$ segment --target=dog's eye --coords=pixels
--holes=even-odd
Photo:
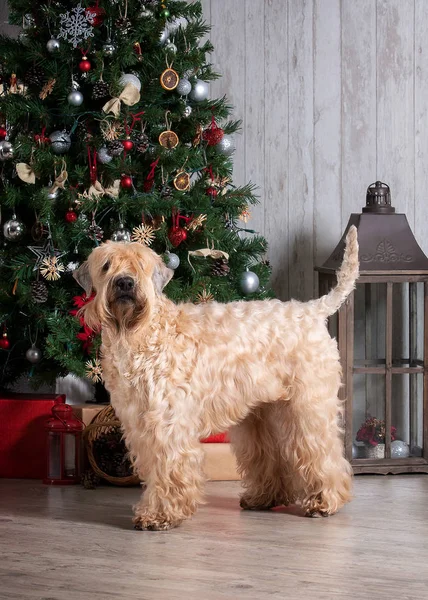
[[[107,272],[110,266],[110,262],[108,260],[103,266],[102,268],[103,272]]]

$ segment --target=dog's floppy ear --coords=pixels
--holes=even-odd
[[[152,277],[154,287],[157,293],[161,294],[164,288],[171,279],[173,277],[174,271],[166,266],[162,258],[158,256],[158,260],[156,262]]]
[[[92,286],[92,281],[90,276],[89,269],[87,261],[85,261],[78,269],[73,272],[73,276],[76,281],[84,290],[87,297],[91,295],[93,284]]]

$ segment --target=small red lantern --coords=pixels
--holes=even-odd
[[[79,69],[83,72],[88,72],[91,68],[91,64],[89,60],[88,60],[86,56],[83,56],[82,61],[80,61],[79,65]]]
[[[70,405],[60,403],[56,403],[52,408],[52,413],[53,417],[46,422],[45,427],[48,436],[47,445],[47,471],[46,476],[43,482],[50,485],[66,485],[79,483],[80,479],[80,457],[81,435],[84,426],[82,422],[76,418]]]

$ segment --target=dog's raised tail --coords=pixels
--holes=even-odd
[[[347,234],[344,254],[342,264],[336,274],[337,280],[337,285],[326,295],[319,299],[319,307],[326,317],[333,315],[340,307],[355,287],[355,283],[359,275],[359,264],[358,255],[359,249],[357,235],[357,230],[355,226],[351,226]]]

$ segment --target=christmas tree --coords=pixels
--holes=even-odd
[[[257,201],[252,183],[238,188],[232,182],[234,137],[240,122],[232,120],[227,98],[210,99],[208,82],[218,77],[208,60],[213,45],[204,40],[210,28],[204,22],[200,2],[141,0],[100,0],[87,4],[63,0],[9,0],[11,23],[24,27],[17,40],[0,36],[0,146],[2,239],[0,277],[1,369],[0,386],[6,386],[24,374],[36,385],[70,373],[97,378],[95,366],[100,338],[74,315],[87,300],[71,274],[98,244],[106,240],[145,243],[162,255],[176,275],[164,291],[174,301],[201,302],[264,298],[271,294],[268,288],[269,268],[264,260],[266,241],[245,226],[251,204]]]

